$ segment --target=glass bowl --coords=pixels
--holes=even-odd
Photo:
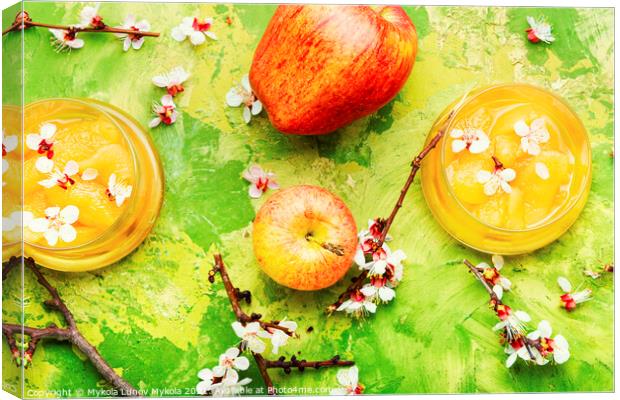
[[[434,150],[429,153],[421,168],[423,193],[430,210],[443,228],[456,239],[470,248],[487,253],[509,255],[529,253],[556,240],[575,222],[586,203],[592,177],[591,150],[587,133],[581,121],[563,100],[548,91],[526,84],[501,84],[474,91],[450,105],[438,118],[429,133],[427,143],[443,128],[445,133]],[[542,119],[549,134],[548,140],[539,142],[540,152],[534,156],[528,152],[534,152],[515,130],[518,121],[524,122],[533,130],[535,119]],[[516,178],[508,182],[510,193],[499,188],[494,195],[485,194],[485,176],[475,171],[478,165],[492,173],[506,168],[515,171]],[[479,129],[486,133],[489,143],[486,149],[453,145],[453,140],[463,140],[459,132],[479,132],[474,129]],[[502,164],[501,157],[509,161]]]
[[[24,109],[24,137],[32,131],[38,122],[53,121],[60,125],[74,121],[88,121],[96,118],[97,122],[104,125],[91,127],[93,132],[118,135],[119,143],[127,149],[131,159],[130,164],[132,183],[131,195],[126,199],[118,215],[109,226],[99,229],[86,241],[78,244],[59,242],[54,246],[49,245],[42,240],[31,240],[33,234],[28,227],[24,227],[24,256],[33,257],[37,263],[51,269],[72,272],[94,270],[116,262],[131,252],[141,244],[151,230],[158,216],[163,200],[164,183],[161,163],[148,134],[137,121],[118,108],[93,99],[46,99],[26,105]],[[45,113],[44,121],[38,121],[37,113]],[[81,132],[74,132],[79,146]],[[29,200],[26,193],[24,203],[28,206]],[[80,209],[80,214],[93,211]],[[115,202],[111,196],[109,200],[113,206]],[[73,140],[69,134],[66,143]],[[104,194],[110,196],[108,188]],[[62,192],[60,188],[52,188]]]

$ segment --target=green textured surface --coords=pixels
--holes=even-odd
[[[612,261],[613,253],[613,109],[613,9],[555,9],[406,7],[420,34],[418,58],[410,79],[396,99],[377,113],[326,137],[286,137],[271,128],[265,114],[245,126],[240,110],[225,107],[225,92],[249,69],[253,51],[275,7],[266,6],[129,4],[102,4],[101,13],[108,24],[118,24],[128,12],[148,20],[161,37],[147,40],[141,51],[122,52],[122,45],[111,35],[83,34],[87,46],[69,54],[56,54],[50,45],[47,29],[31,29],[25,33],[25,102],[51,97],[91,97],[117,105],[147,125],[151,103],[163,94],[150,81],[151,76],[181,64],[193,74],[177,102],[183,114],[175,125],[150,131],[164,164],[167,185],[163,209],[154,231],[140,248],[120,262],[97,272],[68,274],[45,271],[73,311],[82,332],[121,375],[137,387],[149,390],[193,389],[197,370],[216,364],[218,355],[237,340],[229,324],[233,319],[221,282],[211,287],[206,280],[211,245],[221,249],[235,285],[253,292],[253,310],[269,317],[294,319],[300,323],[301,338],[282,349],[287,357],[301,351],[304,358],[326,358],[336,354],[356,361],[367,393],[509,392],[520,391],[609,391],[613,389],[613,276],[607,275],[592,283],[595,299],[570,314],[559,308],[556,277],[564,274],[575,284],[584,280],[581,270]],[[505,272],[516,288],[504,298],[514,308],[527,310],[536,322],[546,318],[571,344],[571,361],[561,366],[529,367],[519,363],[509,370],[504,367],[505,357],[492,328],[497,319],[486,305],[486,293],[459,262],[466,257],[478,263],[483,257],[452,240],[432,218],[416,181],[393,228],[394,244],[408,254],[404,279],[395,301],[360,323],[339,314],[327,318],[322,311],[346,286],[345,280],[328,289],[312,293],[295,292],[278,286],[259,270],[251,250],[251,222],[262,201],[249,200],[241,172],[252,161],[276,172],[282,187],[303,183],[323,186],[346,200],[361,227],[368,218],[388,214],[408,173],[410,159],[418,152],[435,117],[473,83],[480,85],[510,81],[527,82],[554,90],[575,109],[591,136],[594,165],[592,190],[587,206],[576,224],[560,240],[531,255],[508,258]],[[39,397],[48,389],[69,389],[75,395],[107,386],[80,353],[65,344],[47,343],[39,346],[33,365],[25,374],[26,389]],[[171,39],[170,30],[186,15],[214,16],[214,30],[221,40],[196,47]],[[336,384],[335,369],[286,375],[273,372],[277,388],[331,388]],[[35,21],[77,23],[80,4],[25,3]],[[46,295],[26,273],[26,324],[41,326],[58,319],[40,306]],[[526,15],[546,16],[553,25],[557,40],[553,45],[532,45],[525,40]],[[17,321],[17,274],[4,283],[4,320]],[[4,383],[17,384],[17,368],[10,364],[8,349],[4,343]],[[253,365],[247,373],[256,388],[263,383]],[[2,38],[6,46],[20,40],[19,33]],[[225,25],[227,15],[233,18],[232,26]]]

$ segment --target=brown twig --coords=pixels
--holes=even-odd
[[[52,298],[43,303],[49,307],[60,312],[67,324],[67,328],[61,328],[52,324],[45,328],[38,328],[6,323],[2,323],[2,331],[7,340],[10,349],[18,364],[26,367],[31,362],[38,343],[43,339],[53,339],[59,341],[69,341],[84,353],[104,379],[116,388],[121,396],[140,397],[139,392],[130,384],[119,376],[102,357],[94,346],[83,337],[76,325],[74,317],[60,296],[58,292],[49,282],[38,268],[32,258],[24,259],[12,256],[3,270],[3,279],[7,277],[8,272],[23,261],[24,265],[30,269],[35,275],[39,284],[45,288]],[[30,338],[26,350],[19,351],[15,336],[20,334],[22,343],[25,339],[24,335]]]
[[[454,108],[446,117],[443,125],[426,145],[423,149],[414,159],[411,163],[411,169],[406,181],[400,192],[399,196],[396,203],[387,219],[380,219],[377,221],[383,225],[380,237],[376,240],[376,247],[380,248],[385,241],[398,212],[402,207],[406,196],[419,170],[424,159],[437,145],[445,133],[448,124],[455,112]],[[344,302],[350,298],[351,294],[356,292],[361,289],[368,275],[368,270],[363,270],[358,276],[352,279],[352,282],[342,294],[338,297],[337,301],[328,306],[326,310],[330,314],[338,309]]]
[[[297,368],[300,372],[307,368],[311,368],[318,369],[324,367],[340,366],[341,367],[354,365],[353,361],[340,360],[340,356],[336,356],[329,360],[319,361],[312,361],[300,360],[293,356],[291,357],[290,361],[286,361],[282,355],[278,360],[266,362],[266,368],[279,368],[284,370],[287,374],[291,372],[292,368]]]
[[[238,322],[245,324],[253,322],[258,322],[262,328],[270,332],[277,329],[292,337],[296,336],[295,333],[286,328],[279,325],[279,321],[274,321],[268,322],[261,320],[262,316],[259,314],[253,313],[249,315],[243,311],[240,304],[240,300],[245,300],[248,305],[251,301],[251,295],[249,291],[243,291],[234,287],[220,253],[214,255],[214,266],[209,272],[208,280],[214,284],[216,274],[219,274],[221,278],[235,316]],[[288,373],[294,367],[302,371],[306,368],[335,367],[355,365],[353,361],[341,361],[339,356],[335,356],[328,360],[320,361],[312,361],[298,360],[293,356],[290,361],[285,361],[284,357],[281,357],[277,360],[268,360],[258,353],[252,352],[253,357],[266,386],[268,395],[275,395],[276,391],[267,369],[281,368]]]
[[[71,26],[52,24],[43,23],[32,21],[28,13],[24,11],[25,12],[19,12],[14,23],[2,32],[3,36],[9,32],[26,29],[33,27],[40,27],[52,29],[57,29],[67,31],[72,31],[76,33],[84,32],[85,33],[120,33],[150,37],[159,37],[160,33],[156,32],[138,31],[132,29],[118,28],[112,27],[105,25],[99,28],[75,26]]]

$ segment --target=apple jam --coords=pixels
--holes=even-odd
[[[562,100],[547,91],[528,85],[510,84],[491,87],[469,94],[464,101],[452,104],[439,118],[431,130],[429,140],[443,127],[445,132],[436,149],[429,154],[422,167],[422,186],[427,203],[440,224],[454,237],[470,247],[485,252],[503,254],[518,254],[533,251],[557,239],[572,225],[585,205],[591,181],[591,153],[587,134],[581,122]]]
[[[75,271],[91,270],[111,263],[123,257],[139,245],[151,229],[161,206],[163,187],[162,173],[158,158],[147,135],[135,121],[119,110],[105,104],[90,100],[54,99],[32,103],[24,108],[23,229],[25,255],[34,257],[37,262],[52,269]]]

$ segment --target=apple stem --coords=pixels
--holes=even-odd
[[[489,295],[490,299],[490,304],[495,312],[497,312],[498,307],[504,304],[494,291],[487,281],[486,281],[482,275],[481,270],[468,260],[464,258],[463,262],[469,269],[473,273],[477,280],[481,282],[483,286]],[[536,360],[530,348],[538,348],[540,344],[533,340],[528,338],[525,336],[521,338],[532,360]]]
[[[67,324],[67,328],[61,328],[52,324],[45,328],[37,328],[15,324],[2,323],[2,331],[7,340],[10,349],[18,364],[25,368],[31,361],[39,341],[43,339],[54,339],[58,341],[68,341],[82,351],[105,380],[118,389],[120,396],[140,397],[140,393],[130,384],[119,376],[109,365],[98,352],[94,346],[84,338],[78,329],[73,315],[60,296],[56,288],[52,286],[38,268],[33,258],[24,258],[12,256],[3,269],[2,277],[4,281],[12,269],[23,264],[31,270],[35,275],[39,284],[44,287],[52,298],[44,302],[47,307],[60,312]],[[24,336],[29,336],[28,348],[20,351],[14,335],[21,335],[21,343],[25,340]]]
[[[279,325],[279,321],[266,322],[261,320],[262,315],[254,313],[249,315],[242,310],[240,303],[240,294],[249,303],[248,299],[252,298],[249,291],[242,291],[234,287],[220,253],[214,255],[214,267],[209,271],[208,280],[214,284],[216,274],[219,274],[221,278],[232,308],[237,320],[244,325],[250,322],[258,322],[265,331],[271,332],[275,329],[281,330],[289,336],[296,337],[296,334],[288,329]],[[304,368],[337,367],[354,365],[354,361],[341,361],[339,356],[335,356],[328,360],[308,362],[304,360],[300,361],[293,356],[287,363],[283,357],[277,360],[267,360],[260,353],[251,352],[266,386],[268,395],[275,395],[276,391],[267,369],[276,368],[281,368],[288,374],[294,366],[303,372]]]
[[[109,27],[104,25],[102,28],[90,28],[75,26],[69,26],[43,23],[32,21],[28,13],[24,11],[20,11],[17,15],[13,24],[2,32],[3,36],[9,32],[23,30],[32,27],[42,27],[52,29],[56,29],[75,32],[102,33],[114,33],[139,34],[140,36],[155,37],[159,37],[161,33],[155,32],[137,31],[129,29]]]

